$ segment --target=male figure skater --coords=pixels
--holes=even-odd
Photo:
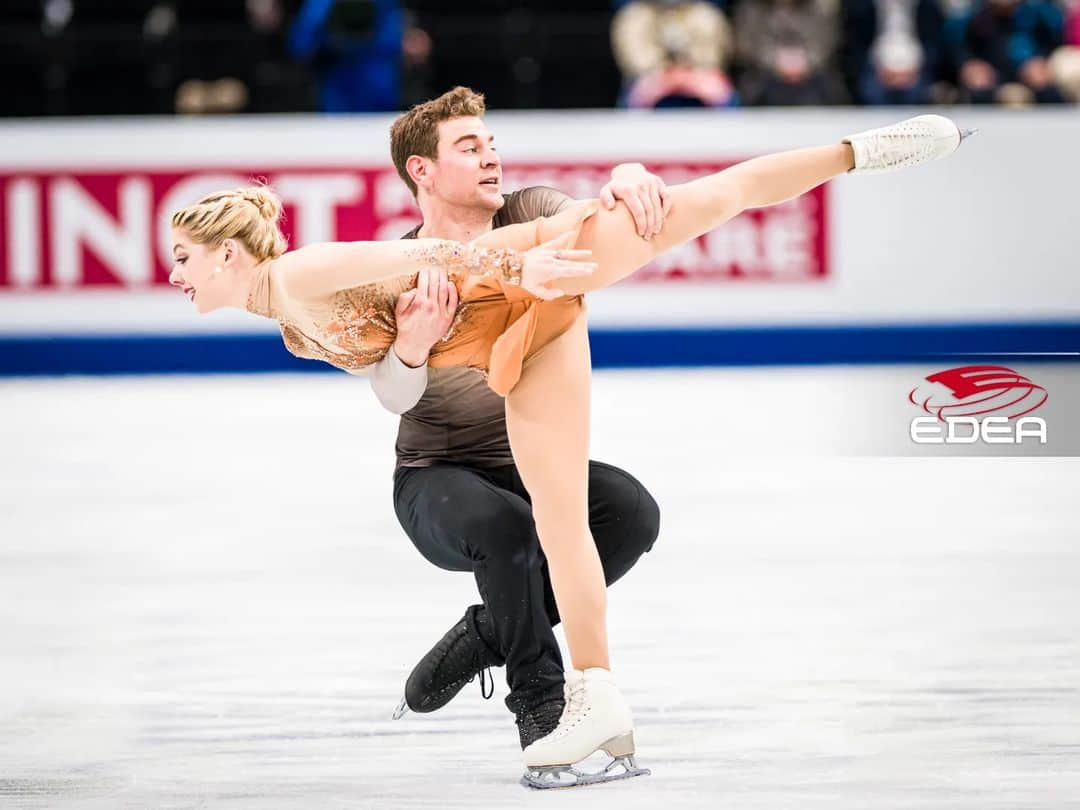
[[[396,308],[397,336],[393,348],[374,370],[372,387],[383,406],[400,415],[393,503],[401,525],[424,557],[442,569],[473,572],[483,604],[473,605],[416,666],[407,680],[404,698],[395,718],[409,710],[428,713],[442,707],[479,673],[484,697],[486,669],[505,664],[510,691],[505,704],[515,715],[522,748],[555,729],[564,707],[562,658],[551,627],[560,621],[526,492],[516,469],[506,432],[503,400],[491,391],[478,373],[466,368],[431,369],[425,365],[432,346],[448,332],[457,306],[456,289],[438,269],[422,273],[416,290],[401,297]],[[483,96],[460,86],[399,116],[391,130],[391,153],[398,173],[416,197],[424,222],[404,238],[431,237],[468,241],[494,228],[555,214],[572,199],[552,188],[534,187],[503,195],[501,162],[482,119],[485,109]],[[609,586],[625,574],[654,543],[659,531],[659,509],[649,492],[629,473],[592,460],[589,479],[589,521]],[[600,196],[609,208],[621,199],[633,215],[642,239],[660,231],[666,206],[664,182],[636,163],[617,166]]]

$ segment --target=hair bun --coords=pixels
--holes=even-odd
[[[280,198],[269,188],[265,186],[254,186],[239,190],[240,196],[246,201],[252,204],[259,212],[262,217],[272,222],[277,222],[281,215],[282,207]]]
[[[288,245],[279,223],[282,213],[282,203],[276,193],[267,186],[259,185],[232,189],[208,194],[197,203],[175,212],[171,220],[172,227],[186,231],[195,243],[219,247],[225,239],[238,239],[258,262],[276,258],[287,250]]]

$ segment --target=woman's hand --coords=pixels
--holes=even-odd
[[[548,284],[562,278],[584,277],[592,274],[597,268],[597,263],[587,261],[593,253],[589,250],[569,249],[574,239],[577,231],[569,231],[524,253],[521,274],[521,287],[542,300],[550,300],[563,296],[565,292]]]

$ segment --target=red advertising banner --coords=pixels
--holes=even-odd
[[[408,190],[391,168],[365,166],[272,168],[252,166],[229,169],[98,172],[58,171],[0,174],[0,292],[113,287],[143,288],[167,283],[170,262],[169,215],[211,191],[248,184],[255,178],[269,182],[284,199],[284,228],[293,247],[317,241],[395,239],[419,222],[419,212]],[[820,188],[782,206],[748,212],[690,244],[671,251],[631,278],[631,282],[760,280],[767,281],[816,281],[828,275],[826,189]],[[569,163],[520,165],[504,172],[504,190],[532,185],[551,185],[577,198],[595,197],[609,177],[611,165]],[[728,163],[667,163],[648,166],[671,184],[720,170]]]

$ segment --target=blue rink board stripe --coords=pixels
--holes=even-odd
[[[942,366],[967,359],[993,360],[999,364],[1080,360],[1080,322],[1072,323],[1024,323],[812,326],[808,327],[599,330],[591,331],[594,367],[604,368],[903,363],[908,362],[940,362]],[[72,374],[109,375],[164,373],[236,373],[333,370],[327,364],[298,359],[287,353],[277,335],[122,335],[110,336],[0,336],[0,376],[30,376]]]

